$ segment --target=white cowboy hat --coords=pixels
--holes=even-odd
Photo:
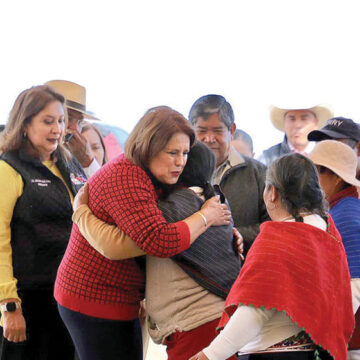
[[[317,165],[323,166],[331,170],[347,183],[359,187],[360,185],[360,181],[356,179],[357,159],[355,152],[347,145],[335,140],[324,140],[319,142],[318,142],[308,157]]]
[[[272,122],[275,127],[281,131],[284,131],[284,117],[287,112],[297,110],[307,110],[313,112],[318,120],[318,127],[321,128],[325,125],[326,121],[333,117],[333,112],[329,106],[325,105],[315,105],[317,106],[290,108],[279,108],[271,105],[270,112],[270,117]]]
[[[85,118],[89,119],[100,120],[91,112],[86,109],[86,88],[76,83],[64,80],[52,80],[45,83],[45,85],[48,85],[52,87],[66,98],[66,104],[67,108],[75,110],[83,114]]]

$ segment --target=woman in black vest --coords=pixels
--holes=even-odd
[[[63,138],[66,129],[65,98],[49,86],[36,86],[22,92],[16,100],[0,140],[0,303],[3,332],[0,341],[1,359],[74,359],[74,346],[58,314],[53,295],[53,286],[58,266],[64,253],[70,235],[73,197],[86,180],[81,168],[64,147]]]

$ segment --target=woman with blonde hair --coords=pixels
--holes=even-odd
[[[59,316],[53,296],[53,287],[57,269],[66,248],[71,229],[72,203],[75,194],[86,180],[79,164],[73,160],[62,144],[66,126],[66,118],[64,106],[64,97],[49,86],[35,86],[22,92],[17,98],[10,113],[9,119],[1,136],[0,147],[1,154],[0,163],[0,304],[3,329],[1,359],[74,359],[74,346]]]

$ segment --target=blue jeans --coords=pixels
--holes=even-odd
[[[67,328],[72,338],[79,356],[80,360],[138,360],[142,360],[142,341],[140,319],[129,321],[111,320],[98,318],[85,315],[65,308],[58,304],[59,313]]]

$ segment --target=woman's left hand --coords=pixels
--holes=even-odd
[[[73,209],[74,211],[82,205],[87,205],[88,203],[88,183],[84,183],[86,184],[79,190],[74,199],[73,205]]]
[[[201,351],[202,352],[200,352],[197,354],[191,357],[189,360],[209,360],[207,356]]]

